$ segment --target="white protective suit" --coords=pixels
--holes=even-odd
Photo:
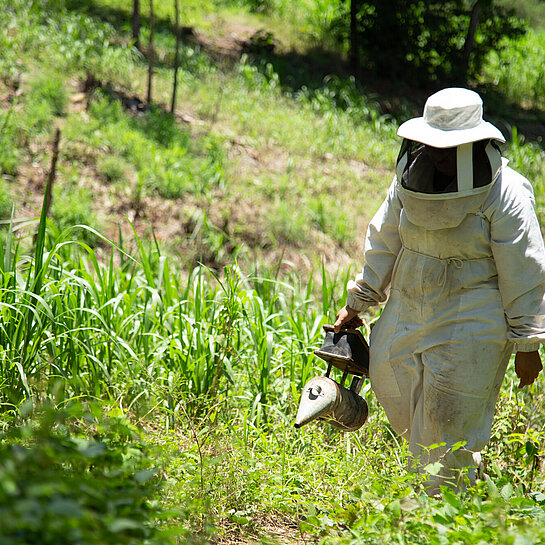
[[[386,300],[389,287],[389,299],[370,336],[370,373],[371,385],[394,430],[405,438],[420,466],[439,459],[443,465],[440,475],[430,480],[428,492],[435,493],[440,485],[459,476],[458,468],[479,466],[480,451],[489,440],[495,405],[508,361],[513,350],[532,352],[545,340],[545,255],[542,237],[535,213],[533,191],[529,182],[510,168],[492,143],[483,142],[485,170],[476,168],[471,143],[457,147],[457,181],[441,193],[433,192],[430,173],[433,169],[422,154],[401,152],[396,175],[385,200],[367,228],[364,271],[348,286],[348,305],[359,312]],[[465,441],[465,447],[455,450],[449,448],[460,441]],[[429,450],[424,447],[438,443],[447,445]],[[474,479],[475,469],[469,471],[470,480]]]

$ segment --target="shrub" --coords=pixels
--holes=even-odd
[[[514,16],[514,12],[492,2],[483,7],[468,73],[463,58],[463,51],[470,18],[470,12],[465,2],[458,0],[439,1],[389,0],[371,0],[359,2],[356,23],[358,35],[358,45],[363,61],[382,74],[389,75],[395,72],[399,79],[419,84],[434,80],[457,80],[478,74],[488,51],[501,48],[503,36],[516,37],[524,33],[525,25]],[[349,4],[339,3],[336,19],[328,21],[330,26],[324,33],[328,32],[336,36],[341,44],[348,44],[350,37],[350,27]]]
[[[0,447],[0,523],[3,545],[35,544],[44,545],[72,544],[123,545],[142,543],[168,543],[161,536],[155,521],[158,511],[149,503],[160,489],[160,482],[148,458],[145,445],[140,441],[138,432],[123,417],[101,418],[96,408],[93,414],[85,412],[81,407],[75,406],[61,413],[50,408],[8,428],[1,438]],[[93,426],[86,429],[87,435],[74,426],[74,416],[85,419]]]
[[[5,220],[10,218],[11,216],[14,202],[12,198],[11,193],[6,182],[0,178],[0,220]]]
[[[542,69],[543,59],[543,45],[545,37],[545,30],[531,30],[524,36],[517,39],[505,39],[503,48],[497,51],[491,51],[484,66],[482,77],[484,81],[498,88],[500,92],[515,102],[519,102],[527,108],[543,108],[545,104],[545,76]]]
[[[335,204],[330,204],[327,198],[319,197],[311,201],[309,206],[312,219],[318,229],[329,236],[340,245],[343,246],[348,243],[352,235],[350,232],[350,222],[345,211],[341,209]]]
[[[16,174],[19,161],[19,155],[17,143],[17,130],[13,118],[12,112],[11,110],[7,112],[0,112],[0,174],[7,174],[14,175]]]

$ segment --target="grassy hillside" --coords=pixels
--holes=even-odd
[[[169,116],[174,41],[171,6],[162,4],[156,9],[154,103],[150,111],[143,114],[146,91],[146,58],[129,45],[130,4],[68,1],[66,11],[44,20],[24,2],[10,3],[1,62],[3,76],[2,151],[0,162],[5,188],[1,215],[10,216],[9,194],[18,203],[17,218],[35,216],[50,155],[49,144],[54,123],[62,128],[61,153],[51,215],[60,227],[78,222],[96,226],[112,237],[120,229],[128,236],[127,216],[141,235],[149,236],[153,227],[156,237],[177,252],[187,266],[199,261],[215,267],[229,263],[237,254],[239,261],[274,263],[282,253],[287,261],[308,271],[310,265],[323,258],[333,267],[359,262],[362,234],[390,182],[398,144],[394,134],[398,122],[420,112],[427,91],[390,88],[382,93],[363,87],[348,76],[340,56],[316,48],[319,24],[308,18],[306,34],[295,24],[282,25],[273,17],[269,33],[269,19],[234,8],[217,9],[205,3],[184,4],[182,18],[194,31],[182,46],[176,116]],[[515,125],[531,138],[543,131],[538,112],[520,112],[514,104],[538,108],[541,95],[536,68],[522,54],[514,66],[501,57],[492,59],[481,84],[493,79],[499,92],[512,98],[510,107],[491,94],[489,114],[508,134]],[[520,138],[506,152],[529,177],[539,183],[543,162],[539,147],[520,148]],[[147,41],[146,11],[144,7],[141,43],[145,54]],[[539,59],[539,35],[532,35],[535,44],[531,59]],[[516,75],[524,65],[525,83],[521,85],[506,67]],[[376,90],[386,84],[374,81]]]
[[[41,181],[48,162],[48,134],[53,118],[62,128],[62,149],[51,217],[63,225],[75,221],[100,226],[109,236],[116,232],[118,223],[126,231],[128,215],[142,235],[148,225],[154,227],[156,236],[178,251],[189,264],[198,260],[214,266],[230,262],[235,254],[248,263],[257,258],[274,263],[278,254],[285,252],[286,260],[300,267],[322,255],[336,264],[350,261],[350,254],[359,248],[358,240],[392,176],[389,170],[395,156],[394,128],[374,102],[359,94],[354,82],[334,78],[317,90],[299,90],[296,96],[286,96],[271,63],[252,63],[236,43],[261,27],[258,19],[246,23],[245,34],[231,38],[218,62],[214,57],[217,46],[203,39],[183,47],[177,112],[175,118],[161,111],[170,100],[172,33],[159,18],[156,32],[157,66],[154,84],[155,105],[144,115],[127,115],[126,101],[134,96],[136,105],[145,98],[145,58],[127,45],[126,35],[117,44],[113,27],[94,16],[69,9],[59,22],[42,23],[23,12],[14,15],[13,26],[24,30],[16,35],[6,34],[12,48],[26,51],[16,67],[6,58],[6,82],[4,92],[7,102],[5,137],[29,146],[6,147],[2,161],[4,173],[18,176],[17,188],[28,187],[29,196],[17,216],[31,215],[40,197],[34,186]],[[67,218],[69,193],[77,193],[77,206]],[[120,12],[104,10],[114,23]],[[367,196],[360,201],[352,197],[362,192]],[[222,22],[225,34],[230,31],[229,23]],[[316,252],[301,252],[301,248],[317,248]],[[67,35],[62,27],[73,29]]]
[[[51,217],[61,226],[80,222],[98,226],[110,237],[120,228],[128,234],[127,216],[146,237],[152,227],[158,239],[170,245],[188,265],[198,261],[214,266],[229,263],[235,254],[246,263],[257,259],[273,264],[280,254],[300,268],[323,258],[334,266],[359,261],[362,234],[390,182],[398,144],[394,134],[398,121],[419,112],[427,91],[379,94],[365,89],[343,71],[343,58],[309,48],[318,30],[310,24],[306,45],[300,27],[286,24],[279,34],[254,35],[264,28],[265,18],[232,8],[219,10],[202,3],[184,4],[182,20],[193,25],[193,36],[183,44],[176,116],[167,113],[172,83],[173,39],[171,6],[158,6],[155,36],[156,67],[151,111],[129,116],[130,108],[146,107],[146,58],[129,45],[130,4],[68,1],[66,11],[43,22],[37,11],[25,9],[26,2],[13,3],[4,36],[5,47],[2,58],[4,107],[2,139],[18,145],[5,145],[0,160],[6,187],[21,208],[16,217],[34,216],[40,195],[39,187],[47,170],[52,123],[62,127],[62,148]],[[516,85],[502,58],[492,59],[483,81],[496,78],[498,89],[526,107],[538,107],[541,94],[528,62],[522,56],[518,64],[526,67],[525,85]],[[508,131],[519,122],[530,137],[541,131],[540,117],[508,110],[492,96],[490,116]],[[506,151],[534,181],[543,176],[540,148],[519,149],[520,140],[513,139],[514,146]],[[141,41],[144,54],[147,41],[146,13],[144,9]],[[10,202],[4,197],[3,217],[9,216]],[[539,59],[538,36],[532,58]],[[277,47],[272,55],[265,54],[271,44]],[[9,183],[9,176],[17,174],[17,183]],[[278,20],[272,19],[272,29],[280,28]],[[533,99],[524,89],[532,89]]]
[[[331,2],[271,2],[268,10],[257,14],[251,3],[182,2],[183,39],[176,111],[170,115],[174,37],[172,3],[156,2],[153,101],[146,105],[148,6],[142,8],[141,52],[130,44],[130,1],[0,1],[0,214],[4,221],[0,259],[0,388],[3,434],[0,444],[0,521],[8,543],[96,543],[274,542],[375,543],[542,543],[545,493],[541,463],[544,451],[543,384],[518,391],[512,366],[508,371],[486,457],[489,479],[460,496],[448,492],[430,501],[421,489],[422,477],[406,474],[407,448],[391,430],[367,383],[363,392],[370,406],[370,420],[360,432],[344,435],[321,423],[296,431],[292,424],[301,386],[324,366],[313,355],[343,298],[347,278],[361,265],[361,239],[391,180],[399,143],[395,135],[398,122],[419,113],[429,90],[408,89],[397,82],[355,80],[324,35]],[[493,55],[476,86],[484,95],[488,116],[510,136],[504,153],[534,184],[541,219],[545,210],[542,92],[541,87],[542,32],[534,30],[503,54]],[[56,126],[62,131],[50,208],[42,207]]]

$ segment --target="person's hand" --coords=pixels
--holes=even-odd
[[[543,368],[540,356],[538,351],[532,352],[517,352],[515,359],[515,370],[518,378],[520,379],[519,388],[533,383]]]
[[[346,324],[352,320],[356,319],[353,324],[349,324],[355,328],[363,325],[363,321],[358,318],[358,312],[347,305],[338,312],[336,317],[337,319],[334,325],[334,332],[337,333],[340,331],[342,326]]]

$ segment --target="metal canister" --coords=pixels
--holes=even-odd
[[[354,389],[348,389],[328,377],[320,376],[312,378],[304,387],[294,426],[298,428],[316,419],[324,420],[338,428],[348,431],[354,431],[360,428],[366,422],[368,415],[368,406],[365,400],[355,391],[358,386],[353,383]]]

